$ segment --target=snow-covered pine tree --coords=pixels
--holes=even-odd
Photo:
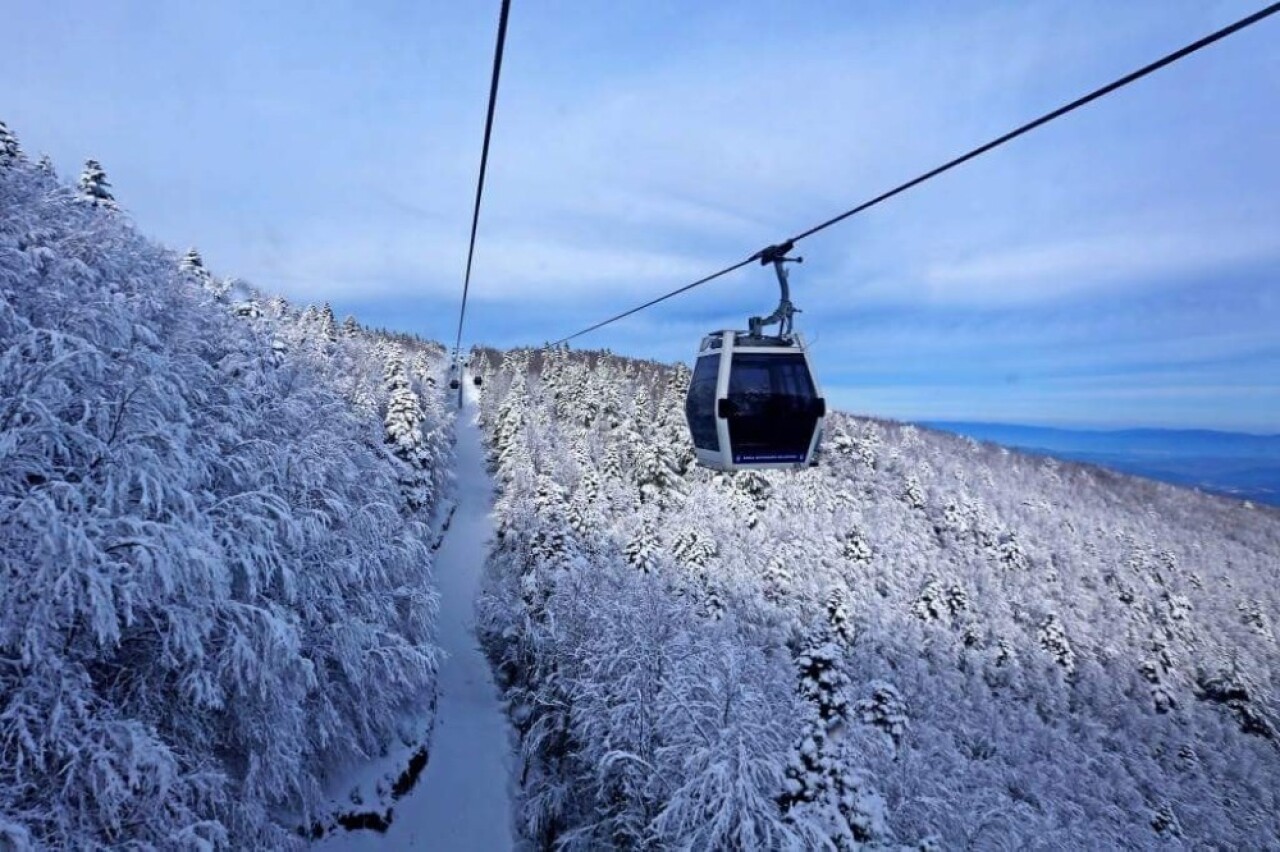
[[[873,556],[873,552],[860,528],[854,527],[845,532],[840,538],[842,556],[847,560],[859,565],[866,565],[870,563]]]
[[[19,161],[22,157],[22,152],[17,138],[4,122],[0,121],[0,166],[6,166]]]
[[[57,178],[56,168],[50,156],[46,153],[42,154],[37,162],[37,169],[43,174],[51,178]]]
[[[180,271],[202,286],[208,287],[212,281],[212,276],[205,267],[202,257],[196,248],[191,247],[178,264]]]
[[[912,606],[912,611],[924,621],[939,621],[948,622],[957,617],[969,607],[969,600],[964,588],[957,583],[945,584],[936,577],[932,577],[927,582]]]
[[[1055,661],[1068,672],[1074,671],[1076,663],[1074,651],[1071,646],[1060,619],[1056,614],[1049,614],[1040,624],[1038,636],[1041,647],[1052,655]]]
[[[577,489],[587,503],[592,504],[596,503],[600,498],[600,478],[594,469],[587,469],[580,478],[577,485]]]
[[[751,500],[757,512],[765,511],[773,491],[773,486],[765,474],[754,470],[747,470],[734,475],[732,480],[734,487]]]
[[[793,751],[785,773],[784,789],[777,802],[783,812],[792,822],[812,824],[839,849],[853,851],[866,844],[890,839],[884,798],[874,789],[866,773],[851,766],[853,757],[846,745],[844,733],[851,714],[847,694],[848,680],[840,667],[842,654],[824,630],[810,635],[796,661],[799,672],[799,694],[810,702],[811,713],[801,738]]]
[[[647,441],[638,441],[634,455],[634,471],[635,483],[639,489],[641,500],[645,502],[663,502],[679,495],[680,478],[676,471],[676,463],[666,445]]]
[[[658,562],[659,545],[657,536],[651,522],[646,520],[639,526],[626,545],[625,552],[628,564],[645,574],[649,574],[656,570]]]
[[[795,662],[799,676],[798,692],[815,706],[819,716],[829,727],[848,719],[849,703],[847,694],[848,680],[840,665],[844,655],[825,630],[817,630],[809,636]]]
[[[829,593],[826,600],[826,615],[833,637],[846,648],[852,647],[856,639],[856,630],[851,618],[848,607],[847,594],[841,587],[834,587]]]
[[[338,329],[336,319],[334,313],[330,304],[326,301],[322,306],[319,317],[320,331],[325,340],[332,341],[338,340]]]
[[[763,577],[763,594],[766,600],[776,603],[780,603],[790,597],[793,593],[794,578],[788,566],[788,560],[781,554],[776,554],[767,561]]]
[[[643,384],[636,384],[633,398],[632,426],[642,426],[647,427],[651,425],[653,421],[652,405],[648,391]]]
[[[1150,823],[1153,830],[1162,837],[1175,840],[1180,839],[1183,835],[1183,829],[1174,810],[1169,802],[1164,802],[1153,813]]]
[[[909,721],[905,703],[896,687],[886,681],[874,681],[870,684],[871,696],[856,703],[855,709],[861,722],[880,729],[889,735],[895,747],[900,747],[909,725]]]
[[[619,441],[609,439],[600,467],[600,471],[603,477],[609,480],[622,481],[625,476],[622,463]]]
[[[91,159],[86,161],[85,167],[80,177],[78,186],[81,200],[96,207],[103,207],[110,210],[117,210],[118,206],[110,190],[110,184],[107,180],[106,174],[98,161]]]
[[[433,497],[430,470],[430,458],[424,443],[422,425],[424,417],[418,395],[412,389],[402,360],[396,358],[387,389],[389,397],[385,419],[386,439],[393,452],[403,465],[400,479],[404,498],[411,509],[421,510],[430,506]]]
[[[917,474],[913,472],[908,475],[904,482],[902,493],[902,498],[911,508],[919,510],[925,508],[925,498],[923,488]]]
[[[718,554],[718,548],[716,542],[709,534],[693,527],[679,531],[672,541],[671,550],[676,559],[690,567],[703,568]]]
[[[657,413],[654,432],[654,441],[662,446],[676,475],[683,476],[687,474],[695,462],[693,447],[689,437],[684,412],[684,399],[689,381],[689,369],[683,365],[678,365],[668,371],[661,393],[657,396]]]

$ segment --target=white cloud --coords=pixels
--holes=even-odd
[[[1239,265],[1280,258],[1280,232],[1254,227],[1246,230],[1228,229],[1217,232],[1196,231],[1152,233],[1098,233],[1089,237],[998,248],[949,261],[934,261],[924,269],[921,280],[927,302],[990,305],[1034,303],[1082,293],[1106,291],[1117,286],[1129,289],[1155,281],[1184,280],[1210,271],[1231,269]]]
[[[329,238],[314,236],[259,247],[257,268],[251,276],[260,287],[277,287],[296,298],[314,301],[339,298],[362,299],[411,295],[452,297],[457,294],[465,267],[465,241],[437,231],[418,232],[399,223],[389,223],[379,231],[336,230]],[[472,279],[472,297],[479,301],[526,302],[604,301],[646,295],[655,285],[704,275],[711,262],[687,254],[658,252],[640,248],[628,250],[576,244],[551,235],[543,237],[488,233],[478,244]]]

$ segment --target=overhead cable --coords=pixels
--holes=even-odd
[[[464,282],[454,352],[456,358],[459,353],[469,291],[477,234],[479,217],[485,181],[501,69],[509,14],[510,0],[502,0],[493,64],[480,166],[476,190]]]
[[[1195,41],[1006,133],[947,162],[797,234],[780,244],[789,248],[796,243],[900,194],[1094,101],[1099,99],[1279,12],[1279,1]],[[714,280],[762,258],[769,249],[764,249],[733,265],[558,340],[552,345],[558,345],[589,333]]]

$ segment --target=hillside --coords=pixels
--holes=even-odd
[[[483,418],[499,483],[498,532],[478,616],[523,745],[522,831],[537,847],[870,848],[903,844],[918,848],[1256,848],[1280,846],[1280,657],[1276,634],[1280,610],[1280,513],[1157,483],[1013,452],[899,424],[838,415],[830,421],[822,466],[800,472],[718,475],[693,467],[681,411],[687,371],[595,353],[485,352]]]
[[[22,157],[11,135],[0,149],[0,600],[0,848],[275,848],[301,845],[296,826],[314,815],[330,770],[381,752],[409,706],[429,707],[437,662],[428,516],[448,481],[451,422],[436,384],[443,365],[439,348],[364,332],[352,321],[339,328],[328,309],[299,311],[208,272],[195,251],[182,258],[139,237],[112,199],[101,168],[92,163],[76,192]]]

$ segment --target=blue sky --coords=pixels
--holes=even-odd
[[[551,340],[750,254],[1261,6],[1252,2],[727,2],[514,0],[465,340],[515,346]],[[1280,433],[1280,19],[1270,19],[1144,81],[804,243],[793,294],[827,394],[842,409],[904,419],[966,419],[1076,426],[1192,426]],[[49,152],[66,179],[90,156],[102,160],[121,202],[145,232],[176,248],[199,246],[215,273],[240,276],[300,303],[329,300],[338,313],[451,341],[457,311],[498,4],[419,2],[17,2],[6,6],[0,113],[31,153]],[[777,294],[768,272],[754,266],[578,342],[670,361],[690,358],[701,334],[771,310]]]

